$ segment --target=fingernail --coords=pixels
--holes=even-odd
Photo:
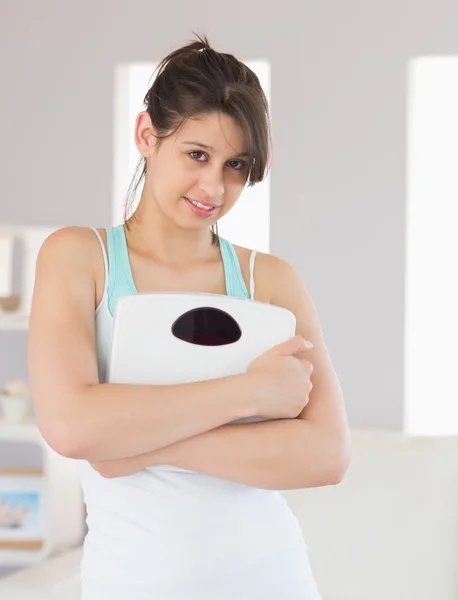
[[[313,343],[309,341],[305,340],[304,343],[305,347],[307,348],[311,348],[313,347]]]

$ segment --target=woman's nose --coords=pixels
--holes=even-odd
[[[200,187],[203,192],[209,197],[214,199],[219,197],[223,195],[225,190],[224,186],[223,175],[215,170],[216,171],[210,171],[201,177],[200,183]]]

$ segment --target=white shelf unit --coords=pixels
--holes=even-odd
[[[46,238],[55,231],[62,227],[56,226],[32,226],[26,225],[22,226],[16,225],[0,224],[0,239],[5,238],[10,238],[15,240],[19,243],[21,252],[21,291],[20,289],[21,302],[18,311],[13,313],[5,312],[0,313],[0,331],[27,331],[35,278],[36,262],[39,251]],[[0,280],[2,287],[0,294],[11,292],[11,276],[7,276],[11,270],[11,266],[7,264],[4,267],[0,261],[0,268],[6,270],[6,281]],[[12,257],[7,256],[7,260]],[[3,287],[7,287],[4,291]]]
[[[44,537],[42,546],[37,549],[21,549],[0,547],[0,566],[13,567],[22,567],[39,562],[81,545],[85,534],[85,510],[76,461],[59,455],[46,443],[35,422],[17,425],[9,424],[2,420],[0,415],[0,443],[8,442],[7,447],[11,450],[11,444],[36,444],[42,454],[41,468],[43,472],[44,489],[43,496]],[[34,283],[37,254],[43,242],[59,226],[19,226],[4,224],[0,226],[0,236],[12,236],[20,241],[22,254],[21,275],[22,284],[21,295],[21,304],[18,311],[12,313],[4,312],[0,313],[0,332],[27,332],[29,324],[29,315]],[[10,457],[1,455],[2,471],[14,470],[13,450]],[[2,491],[0,477],[0,493]]]
[[[0,442],[27,443],[35,443],[42,451],[42,467],[44,480],[43,511],[45,532],[43,545],[39,549],[33,550],[0,548],[0,565],[13,566],[23,566],[35,563],[64,551],[74,548],[82,543],[85,530],[84,520],[85,512],[76,461],[57,454],[44,440],[35,423],[13,425],[0,421]]]
[[[0,331],[27,331],[29,322],[29,315],[24,313],[19,312],[11,314],[6,313],[0,314]]]

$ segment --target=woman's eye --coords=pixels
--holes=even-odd
[[[236,159],[238,160],[232,160],[227,163],[232,169],[237,170],[243,170],[246,166],[246,162],[242,160]],[[202,158],[205,159],[205,153],[202,151],[192,151],[188,153],[191,158],[199,162],[203,162]]]
[[[193,158],[193,159],[199,161],[199,158],[194,156],[195,155],[205,156],[203,152],[201,151],[193,151],[188,154]]]
[[[246,163],[244,161],[240,160],[231,160],[233,161],[229,161],[230,166],[236,170],[241,170],[245,167]],[[234,162],[235,164],[237,166],[234,166]]]

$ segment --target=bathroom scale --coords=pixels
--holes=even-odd
[[[117,383],[158,385],[182,384],[239,374],[245,372],[252,361],[274,346],[286,341],[295,335],[296,319],[293,313],[287,309],[259,301],[216,294],[175,292],[156,292],[121,296],[115,303],[113,332],[107,367],[107,383]]]

